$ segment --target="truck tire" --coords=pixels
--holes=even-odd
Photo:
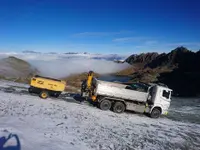
[[[46,99],[47,99],[49,95],[50,94],[46,91],[42,91],[39,96],[41,97],[39,98]]]
[[[159,108],[155,108],[151,111],[150,116],[152,118],[159,118],[161,114],[161,110]]]
[[[102,100],[99,104],[99,108],[102,110],[106,110],[104,111],[109,110],[111,109],[111,102],[108,100]]]
[[[122,102],[116,102],[113,107],[113,111],[116,113],[123,113],[125,110],[125,104]]]

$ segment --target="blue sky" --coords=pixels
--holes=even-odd
[[[71,51],[78,52],[107,53],[138,53],[152,51],[163,52],[167,52],[178,46],[185,46],[192,50],[200,50],[200,2],[197,0],[0,0],[0,51],[18,51],[29,50],[47,52],[66,52]]]

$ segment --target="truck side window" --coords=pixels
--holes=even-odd
[[[162,96],[168,99],[169,99],[170,95],[170,91],[163,90]]]

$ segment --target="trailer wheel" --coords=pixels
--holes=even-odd
[[[28,90],[29,93],[33,93],[33,88],[31,87],[29,87]]]
[[[99,108],[102,110],[110,110],[111,108],[111,102],[108,100],[102,100],[99,104]]]
[[[153,118],[159,118],[161,114],[161,110],[158,108],[154,108],[151,112],[150,117]]]
[[[55,94],[54,92],[54,97],[58,98],[59,97],[61,93],[60,92],[56,92]]]
[[[47,91],[43,91],[40,93],[40,97],[44,99],[48,98],[49,94]]]
[[[124,103],[120,102],[116,102],[113,107],[113,111],[116,113],[123,113],[125,111],[125,107]]]
[[[60,94],[55,94],[55,96],[53,97],[58,98]]]

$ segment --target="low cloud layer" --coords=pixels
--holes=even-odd
[[[67,76],[71,74],[78,73],[87,72],[91,70],[98,73],[103,74],[115,72],[123,69],[127,67],[127,65],[123,64],[117,64],[111,61],[102,60],[86,59],[82,59],[70,58],[72,59],[62,60],[43,61],[32,61],[32,63],[43,75],[48,76],[59,77],[63,77]]]
[[[56,55],[36,54],[22,54],[24,55],[17,54],[12,54],[12,56],[15,55],[14,56],[22,59],[27,61],[35,67],[41,72],[41,75],[58,78],[69,76],[70,74],[74,74],[78,73],[87,72],[91,70],[98,73],[103,74],[111,73],[119,71],[128,67],[130,65],[123,63],[125,64],[119,64],[112,61],[110,61],[103,59],[94,59],[93,57],[89,56],[82,56],[78,55],[73,57],[64,55]],[[1,57],[3,57],[2,54]],[[109,56],[104,56],[107,57]]]

